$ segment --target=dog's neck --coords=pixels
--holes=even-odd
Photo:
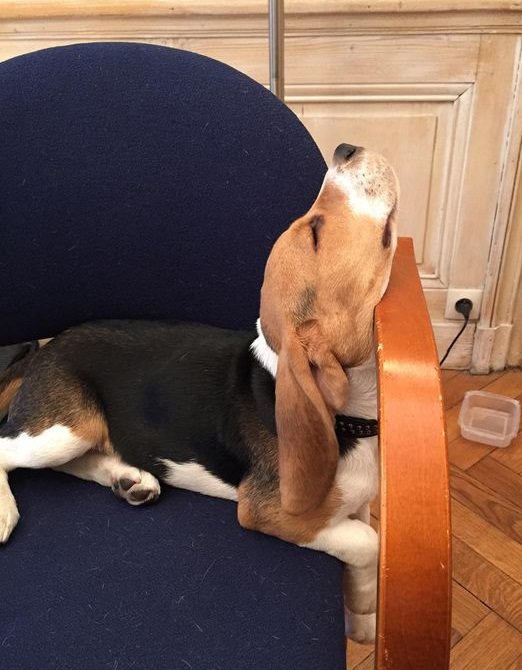
[[[375,358],[373,353],[362,365],[351,368],[344,368],[349,382],[349,398],[347,404],[343,409],[342,414],[346,416],[354,416],[367,419],[377,419],[377,387],[375,363]],[[252,343],[250,348],[259,364],[275,378],[277,373],[278,355],[267,342],[262,330],[260,319],[257,319],[256,326],[258,336]]]
[[[256,359],[264,369],[268,371],[274,379],[276,377],[278,360],[278,355],[270,346],[267,342],[262,329],[259,317],[256,322],[256,326],[258,337],[253,342],[250,347]]]

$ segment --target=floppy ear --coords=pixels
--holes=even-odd
[[[281,506],[286,512],[298,515],[315,508],[323,501],[331,487],[335,475],[339,454],[338,442],[335,435],[333,413],[329,411],[312,372],[306,351],[296,334],[286,335],[279,354],[276,381],[276,417],[279,451],[279,467]],[[325,370],[325,388],[329,385],[330,374]],[[337,394],[338,389],[331,393],[332,397]]]
[[[341,412],[347,403],[348,391],[348,383],[346,374],[339,362],[330,349],[328,343],[323,336],[319,324],[314,319],[298,326],[298,337],[303,343],[309,359],[313,364],[313,375],[328,406],[337,412]]]
[[[323,361],[323,363],[313,368],[313,373],[319,388],[328,406],[329,406],[337,412],[341,412],[347,401],[347,394],[348,384],[346,375],[336,358],[330,353]]]

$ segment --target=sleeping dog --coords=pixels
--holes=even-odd
[[[34,353],[12,365],[0,382],[0,411],[9,415],[0,429],[0,543],[8,539],[20,516],[6,474],[15,468],[53,468],[102,484],[133,506],[152,502],[161,494],[159,482],[237,501],[239,524],[332,555],[345,562],[345,601],[353,639],[368,641],[374,637],[378,540],[369,523],[369,502],[377,493],[376,380],[373,353],[373,310],[387,288],[396,242],[397,178],[384,157],[344,143],[337,148],[319,194],[308,213],[295,221],[277,240],[267,260],[256,334],[177,322],[99,321],[71,328]]]

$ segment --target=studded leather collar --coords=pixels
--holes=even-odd
[[[336,415],[335,431],[338,437],[342,436],[345,438],[349,437],[362,438],[377,436],[379,432],[378,425],[378,421],[373,419],[366,419],[355,417],[340,415]]]

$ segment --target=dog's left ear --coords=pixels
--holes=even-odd
[[[300,340],[303,344],[309,360],[312,364],[312,372],[319,388],[328,406],[336,412],[341,412],[347,403],[348,393],[348,383],[346,373],[333,353],[323,335],[317,322],[313,320],[300,325],[297,332]]]
[[[339,455],[339,449],[334,427],[334,412],[346,401],[348,386],[346,375],[332,353],[324,351],[311,362],[304,343],[295,332],[287,332],[279,353],[276,381],[276,419],[279,449],[279,469],[281,505],[286,512],[293,514],[302,514],[319,506],[329,492],[335,476]]]

